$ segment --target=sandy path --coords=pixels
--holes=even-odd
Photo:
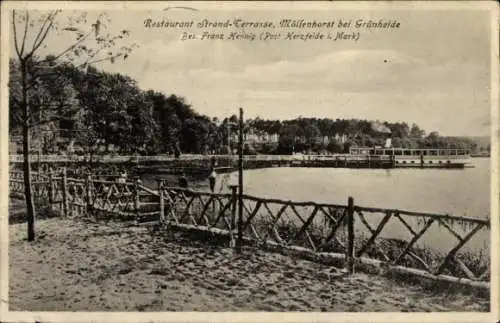
[[[10,264],[10,310],[54,311],[271,311],[488,311],[489,300],[455,293],[439,294],[423,291],[419,287],[403,285],[382,277],[359,274],[349,277],[344,276],[333,268],[307,261],[261,251],[248,252],[241,256],[234,255],[231,249],[186,241],[179,243],[180,238],[171,236],[167,239],[152,235],[144,228],[125,228],[115,223],[103,224],[87,223],[71,220],[51,219],[37,222],[38,241],[32,244],[25,242],[25,224],[10,225]]]

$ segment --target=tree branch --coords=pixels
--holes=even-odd
[[[38,49],[46,38],[53,24],[53,20],[51,20],[49,24],[43,33],[42,37],[40,39],[36,45],[35,43],[32,52],[30,56]]]
[[[56,10],[51,16],[49,13],[49,17],[47,19],[51,20],[49,24],[43,33],[42,37],[39,39],[38,43],[35,42],[32,50],[31,53],[28,54],[27,57],[31,57],[41,45],[47,37],[48,33],[52,27],[54,22],[55,14],[56,16],[57,12]]]
[[[99,59],[94,60],[92,61],[91,59],[79,65],[77,65],[77,68],[82,67],[86,65],[94,64],[100,62],[110,60],[116,58],[116,56],[110,56],[112,57],[107,57]]]
[[[48,14],[43,23],[33,43],[33,47],[34,49],[35,45],[38,41],[47,23],[50,19],[50,14]],[[33,53],[33,50],[32,51]]]
[[[16,17],[16,13],[14,9],[12,12],[12,19],[13,33],[15,49],[19,59],[23,59],[22,58],[19,48],[17,37],[16,23],[15,19]]]
[[[91,60],[97,56],[102,50],[104,48],[99,48],[93,55],[89,55],[88,60],[85,62],[77,66],[80,67],[85,65],[89,65],[92,64]]]
[[[73,49],[78,45],[87,39],[88,37],[92,32],[89,32],[74,44],[70,46],[59,54],[53,59],[55,61],[65,54]],[[48,61],[49,60],[45,59],[39,62],[37,63],[40,64]],[[61,65],[57,65],[53,67],[56,67]]]
[[[21,56],[24,52],[26,40],[28,28],[29,22],[29,14],[27,9],[26,11],[25,16],[26,21],[25,22],[25,26],[23,38],[20,52],[21,54]]]

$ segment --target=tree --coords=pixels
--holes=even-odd
[[[439,139],[441,139],[438,132],[437,131],[433,131],[429,133],[425,139],[426,143],[426,147],[427,146],[430,148],[439,148],[441,140]]]
[[[113,62],[119,57],[126,59],[133,47],[122,46],[118,52],[111,51],[116,45],[119,40],[128,36],[129,32],[123,29],[117,36],[104,35],[100,32],[110,20],[105,14],[99,14],[93,23],[88,24],[88,16],[86,12],[69,17],[67,22],[61,24],[59,17],[62,10],[58,10],[45,13],[31,12],[27,10],[22,15],[13,9],[12,14],[12,27],[14,46],[19,72],[19,89],[18,94],[19,120],[22,128],[23,148],[23,169],[27,215],[27,229],[28,241],[33,241],[35,237],[34,223],[35,211],[32,189],[30,155],[31,142],[30,138],[31,132],[34,127],[46,122],[55,122],[66,115],[67,105],[71,105],[74,98],[71,89],[59,69],[69,62],[78,63],[78,67],[86,68],[91,64],[108,60]],[[57,54],[41,60],[38,56],[41,50],[46,47],[49,35],[63,33],[72,33],[75,39]],[[53,84],[48,88],[40,85],[45,82]]]
[[[344,145],[336,140],[332,140],[327,146],[327,150],[334,153],[342,153],[344,150]]]
[[[173,107],[167,103],[167,99],[164,94],[150,90],[145,93],[146,99],[152,103],[153,113],[153,117],[156,121],[156,127],[157,135],[153,139],[152,145],[155,147],[156,153],[163,152],[174,153],[176,148],[178,145],[178,135],[181,123]]]
[[[89,169],[92,169],[93,165],[93,158],[95,154],[99,149],[100,137],[95,126],[97,122],[98,117],[92,110],[86,109],[82,109],[77,119],[76,128],[78,132],[78,143],[83,147],[86,154],[89,160],[87,160]]]
[[[193,153],[204,153],[208,144],[208,139],[209,129],[207,123],[199,118],[192,118],[185,120],[182,130],[182,150]]]
[[[301,151],[305,148],[305,146],[301,139],[303,138],[304,134],[303,129],[297,124],[295,123],[289,124],[285,124],[281,131],[279,139],[279,144],[277,150],[280,153],[284,153],[288,154]]]
[[[413,123],[411,128],[410,130],[410,134],[409,134],[411,138],[417,139],[421,139],[425,135],[425,131],[421,129],[420,128],[419,126],[414,123]]]
[[[320,131],[317,126],[316,123],[308,123],[302,128],[303,130],[304,136],[307,144],[310,146],[314,145],[316,143],[316,139],[321,135]]]

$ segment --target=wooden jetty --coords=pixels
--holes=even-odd
[[[254,169],[278,167],[349,168],[383,169],[398,168],[433,169],[461,169],[470,167],[469,162],[470,155],[468,151],[457,149],[412,149],[390,148],[367,148],[359,147],[351,149],[349,154],[322,155],[243,155],[243,169]],[[94,156],[92,163],[94,169],[103,169],[104,173],[118,173],[120,168],[132,169],[137,173],[151,172],[177,174],[183,173],[203,176],[209,171],[210,167],[214,167],[218,173],[226,173],[237,169],[238,155],[184,155],[179,158],[175,158],[170,155],[159,155],[157,156]],[[50,167],[56,169],[62,167],[87,169],[90,161],[84,156],[61,156],[50,155],[32,157],[34,169],[47,172]],[[23,161],[22,156],[16,155],[10,155],[11,168],[19,169]]]

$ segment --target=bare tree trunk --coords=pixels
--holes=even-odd
[[[34,201],[32,191],[31,173],[30,152],[30,133],[29,129],[30,125],[29,120],[29,106],[27,100],[27,68],[25,62],[21,60],[22,78],[22,100],[21,105],[23,112],[23,163],[23,172],[25,193],[25,197],[27,212],[27,229],[28,241],[33,241],[35,238],[35,231],[34,227],[35,213]]]
[[[35,238],[34,222],[35,214],[34,201],[32,192],[31,173],[31,164],[29,158],[30,154],[29,150],[30,142],[29,133],[29,129],[25,124],[23,127],[23,160],[24,158],[23,167],[24,182],[25,194],[25,198],[27,210],[27,227],[28,241],[33,241]]]

